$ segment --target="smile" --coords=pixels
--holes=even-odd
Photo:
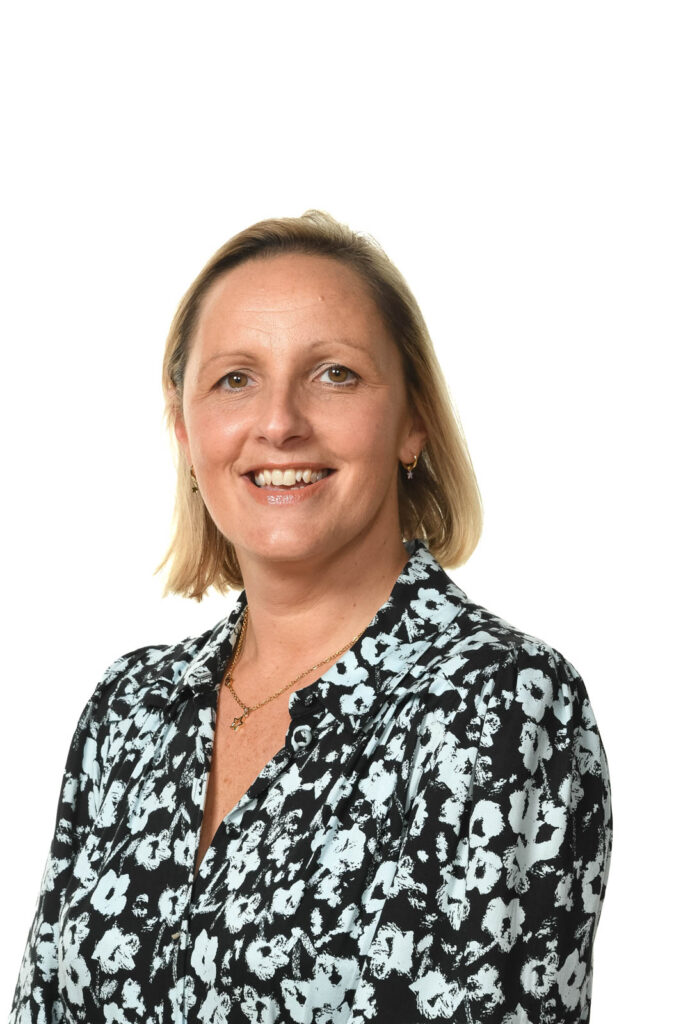
[[[300,469],[271,470],[267,469],[252,471],[248,475],[257,486],[295,488],[315,483],[332,471],[328,469],[316,470],[306,468]]]
[[[314,472],[307,483],[305,477],[309,471],[304,470],[302,479],[291,484],[276,484],[269,482],[258,483],[252,478],[254,474],[245,474],[242,478],[246,483],[249,493],[259,504],[280,506],[297,504],[303,501],[311,499],[330,486],[329,482],[336,471],[330,469]],[[269,471],[257,471],[257,478],[262,478],[266,474],[271,475]],[[288,473],[296,472],[289,469]]]

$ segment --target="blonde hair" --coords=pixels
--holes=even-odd
[[[162,379],[165,402],[165,418],[176,453],[177,483],[172,542],[155,573],[170,563],[163,595],[174,593],[200,601],[210,586],[223,594],[231,588],[243,589],[243,580],[233,545],[218,529],[198,494],[193,492],[190,470],[174,434],[174,421],[182,405],[183,382],[191,344],[206,292],[220,276],[247,260],[294,252],[331,257],[352,268],[364,280],[401,354],[409,404],[428,430],[428,438],[410,482],[397,464],[400,525],[403,539],[420,538],[443,567],[455,567],[464,563],[473,552],[481,536],[483,520],[481,497],[464,436],[420,309],[404,278],[372,237],[355,232],[326,213],[311,209],[299,218],[264,219],[234,236],[210,258],[181,300],[173,319],[164,352]]]

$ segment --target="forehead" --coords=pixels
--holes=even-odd
[[[284,254],[265,258],[254,258],[228,271],[212,284],[203,299],[197,326],[196,341],[205,344],[221,341],[236,334],[256,336],[284,332],[305,338],[308,334],[319,336],[321,332],[353,333],[358,339],[364,337],[389,340],[383,320],[365,282],[353,269],[333,258],[306,254]]]

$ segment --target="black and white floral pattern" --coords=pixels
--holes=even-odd
[[[289,696],[291,723],[284,744],[221,825],[194,879],[194,866],[212,751],[217,687],[239,631],[246,598],[243,590],[229,616],[207,633],[171,646],[145,646],[111,664],[80,717],[68,755],[54,833],[13,1001],[10,1024],[77,1022],[88,1024],[307,1024],[420,1024],[433,1021],[491,1024],[572,1024],[589,1020],[593,945],[609,868],[612,826],[608,764],[584,684],[574,667],[553,648],[468,599],[419,540],[406,544],[410,556],[389,597],[358,642],[319,679]]]

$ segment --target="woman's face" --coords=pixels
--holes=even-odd
[[[334,259],[309,255],[289,254],[245,262],[215,282],[205,297],[186,367],[181,415],[176,418],[175,432],[188,460],[193,465],[203,500],[217,528],[233,543],[242,571],[249,560],[290,561],[326,559],[352,544],[385,551],[387,543],[401,549],[396,476],[400,461],[409,462],[423,447],[427,435],[409,417],[400,354],[360,276]],[[253,474],[268,467],[331,469],[322,480],[294,488],[283,486],[257,486]]]

